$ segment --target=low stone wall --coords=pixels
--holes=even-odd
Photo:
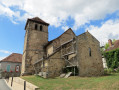
[[[19,77],[14,77],[13,80],[12,87],[11,86],[12,78],[10,77],[8,82],[8,86],[12,88],[12,89],[13,90],[24,90],[24,81],[26,80],[24,80]],[[26,81],[26,90],[40,90],[38,87]]]
[[[20,76],[20,72],[1,72],[1,76],[2,78],[15,77],[19,77]]]

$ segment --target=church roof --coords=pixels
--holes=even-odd
[[[47,23],[38,17],[33,17],[35,18],[28,19],[25,27],[26,30],[26,27],[29,21],[37,22],[38,23],[43,24],[48,26],[50,24],[48,23]]]
[[[71,28],[70,28],[67,30],[58,37],[48,42],[45,46],[45,47],[52,43],[52,42],[57,40],[57,39],[61,38],[61,36],[65,34],[69,31],[71,31],[73,35],[74,34],[76,36],[74,32],[73,32]]]
[[[21,63],[22,61],[22,54],[14,53],[12,53],[12,54],[0,61],[1,62],[10,62]]]

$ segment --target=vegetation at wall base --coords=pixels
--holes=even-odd
[[[115,73],[119,73],[119,68],[115,69],[109,68],[108,69],[104,69],[104,75],[109,75]]]
[[[119,67],[119,48],[111,51],[104,52],[103,54],[106,60],[108,68],[110,68],[114,69]]]

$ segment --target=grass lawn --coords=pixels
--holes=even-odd
[[[25,76],[20,78],[22,78],[29,82],[30,82],[37,86],[42,90],[88,90],[86,89],[91,90],[119,90],[119,73],[114,73],[116,74],[112,74],[108,76],[94,77],[73,77],[73,76],[66,79],[67,78],[58,78],[60,77],[53,79],[44,79],[38,76]]]

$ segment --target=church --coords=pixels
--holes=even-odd
[[[21,71],[22,75],[28,75],[39,74],[44,77],[47,78],[51,78],[59,76],[63,73],[73,72],[72,73],[72,75],[76,76],[98,76],[103,75],[104,70],[103,69],[103,65],[102,58],[100,50],[100,42],[92,35],[87,31],[80,35],[76,36],[72,29],[70,28],[58,37],[53,40],[49,41],[48,40],[48,29],[49,23],[47,23],[38,17],[33,17],[35,18],[28,19],[26,23],[25,30],[26,30],[24,43],[24,47],[22,59],[22,69]]]

